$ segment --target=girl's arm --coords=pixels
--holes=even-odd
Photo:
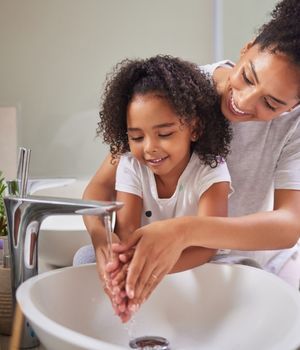
[[[111,162],[111,155],[108,155],[100,167],[87,186],[83,195],[83,199],[88,200],[110,201],[115,199],[115,180],[117,165],[117,160],[113,165]],[[83,219],[86,227],[90,235],[95,251],[98,272],[101,279],[105,281],[107,277],[105,268],[108,258],[106,235],[102,220],[96,216],[84,216]],[[114,234],[114,242],[118,241],[117,237]]]
[[[204,192],[200,198],[199,203],[198,217],[212,216],[216,216],[223,217],[227,216],[228,208],[228,198],[230,187],[228,182],[220,182],[212,185],[208,190]],[[193,246],[185,249],[182,253],[179,259],[171,270],[171,273],[177,272],[189,269],[198,266],[207,262],[214,256],[217,251],[216,249],[212,249],[200,247]]]
[[[143,203],[142,198],[136,195],[129,193],[117,191],[117,198],[116,196],[117,201],[123,202],[124,206],[118,211],[116,217],[117,217],[115,231],[119,237],[122,242],[126,242],[130,235],[132,233],[141,226],[141,215]]]
[[[92,200],[109,201],[114,200],[116,195],[115,190],[115,182],[117,166],[118,162],[116,161],[112,165],[111,160],[111,155],[108,155],[105,159],[100,167],[90,181],[85,189],[83,195],[83,199],[88,200]],[[102,233],[103,225],[102,221],[99,217],[95,216],[84,216],[83,219],[89,233],[90,233],[92,240],[97,236]]]

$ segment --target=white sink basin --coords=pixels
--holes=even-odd
[[[39,241],[39,259],[46,263],[56,267],[72,266],[73,258],[78,249],[87,244],[91,244],[91,240],[89,235],[83,222],[82,216],[78,215],[57,215],[47,217],[42,223],[40,230]]]
[[[129,332],[113,313],[109,300],[101,288],[97,274],[95,264],[73,267],[51,271],[32,278],[21,285],[17,292],[17,299],[24,313],[47,350],[98,350],[129,349],[130,333],[135,337],[148,335],[161,336],[168,339],[172,350],[242,350],[295,350],[300,343],[300,294],[279,278],[261,270],[245,266],[210,264],[188,271],[167,276],[135,316],[135,324]]]

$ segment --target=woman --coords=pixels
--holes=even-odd
[[[228,166],[231,174],[234,191],[229,200],[229,217],[182,217],[156,222],[141,228],[134,232],[126,245],[118,245],[114,247],[115,252],[122,253],[136,245],[135,252],[130,263],[126,283],[127,296],[133,300],[134,305],[139,304],[146,299],[165,274],[171,270],[180,255],[187,247],[198,246],[214,249],[230,249],[231,253],[223,261],[240,262],[247,259],[267,270],[278,274],[291,263],[296,250],[300,231],[300,111],[298,107],[300,92],[300,2],[296,0],[283,0],[274,8],[271,21],[262,27],[257,38],[243,49],[239,60],[235,65],[226,61],[203,67],[211,75],[221,97],[221,108],[224,115],[232,124],[233,132],[233,140],[231,144],[231,153],[228,158]],[[108,156],[87,187],[84,195],[85,199],[111,200],[114,194],[116,164],[112,164]],[[85,222],[92,239],[96,254],[100,276],[105,276],[106,247],[105,234],[101,223],[97,218],[86,217]],[[299,275],[293,275],[292,284],[296,285],[299,281]],[[107,271],[113,270],[116,266],[108,266]]]

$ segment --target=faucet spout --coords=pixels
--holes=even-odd
[[[6,212],[8,230],[9,236],[8,236],[11,258],[11,275],[13,300],[15,304],[15,293],[20,284],[38,273],[38,240],[41,223],[47,216],[54,215],[90,215],[105,216],[122,207],[123,203],[117,202],[83,201],[85,200],[37,196],[16,196],[10,195],[3,198]],[[32,337],[23,333],[22,346],[26,348],[34,346]]]

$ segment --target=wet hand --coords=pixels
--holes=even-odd
[[[127,251],[135,245],[135,251],[128,268],[125,290],[129,299],[128,304],[129,310],[136,310],[149,296],[165,275],[170,271],[177,261],[185,248],[183,235],[172,228],[172,221],[168,220],[155,222],[138,229],[130,236],[126,244],[113,244],[113,252],[121,254]]]
[[[119,267],[120,261],[118,258],[118,254],[113,254],[112,261],[109,261],[109,250],[107,246],[106,240],[103,242],[101,241],[96,244],[94,243],[96,259],[97,271],[104,290],[111,300],[112,302],[113,295],[112,293],[111,274],[113,271],[117,271]],[[113,234],[113,242],[119,242],[119,237],[115,234]],[[107,265],[109,262],[109,267],[107,270]]]

